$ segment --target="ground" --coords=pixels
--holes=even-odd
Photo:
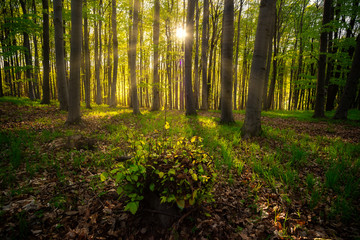
[[[220,112],[200,112],[198,117],[185,117],[183,111],[150,112],[143,110],[143,115],[133,116],[131,109],[96,106],[92,110],[82,109],[82,122],[78,125],[64,126],[67,113],[58,110],[56,105],[45,106],[22,99],[7,99],[0,100],[0,173],[1,177],[0,216],[0,239],[7,239],[303,239],[360,239],[360,128],[358,111],[352,113],[352,120],[343,122],[328,119],[312,120],[309,112],[294,112],[276,111],[264,113],[262,120],[263,134],[259,137],[248,140],[241,140],[240,132],[245,112],[235,112],[235,125],[218,125]],[[206,152],[213,157],[218,175],[213,191],[213,201],[186,208],[166,228],[158,223],[156,211],[141,206],[135,216],[124,209],[126,197],[118,197],[116,183],[111,179],[99,179],[102,173],[111,171],[119,157],[130,156],[134,153],[130,145],[132,138],[148,141],[165,136],[169,138],[200,136]],[[169,122],[169,129],[164,129],[165,122]]]

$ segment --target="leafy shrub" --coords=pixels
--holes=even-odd
[[[179,138],[173,145],[171,140],[158,140],[145,145],[145,141],[139,140],[133,142],[135,156],[129,160],[119,164],[109,173],[118,185],[117,191],[119,195],[125,194],[128,198],[125,210],[129,210],[133,215],[137,212],[140,203],[144,198],[148,190],[158,195],[162,203],[176,203],[180,209],[196,204],[200,204],[204,201],[212,201],[212,196],[211,192],[215,179],[216,175],[214,171],[213,160],[207,153],[203,151],[201,143],[202,139],[198,137],[194,137],[190,140]],[[102,175],[103,180],[105,175]]]

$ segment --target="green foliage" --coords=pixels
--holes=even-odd
[[[125,194],[128,198],[125,209],[135,214],[139,208],[140,202],[145,197],[147,190],[156,193],[160,198],[162,203],[176,203],[180,209],[207,201],[212,201],[212,196],[211,192],[216,177],[212,159],[207,153],[203,151],[201,143],[202,139],[198,137],[193,137],[189,140],[184,138],[178,138],[174,143],[170,140],[154,140],[145,145],[145,140],[136,140],[131,143],[135,154],[133,158],[123,163],[118,164],[109,174],[114,178],[118,185],[117,191],[119,195]],[[100,179],[105,180],[108,174],[102,174]]]

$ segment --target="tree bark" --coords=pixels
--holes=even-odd
[[[71,44],[70,67],[70,71],[69,94],[69,110],[67,120],[67,124],[72,124],[77,123],[81,121],[80,108],[80,72],[81,58],[82,36],[82,1],[72,0],[71,3],[71,26],[72,24],[71,33]]]
[[[344,91],[342,96],[338,107],[334,116],[334,119],[347,119],[347,115],[348,111],[355,100],[356,96],[357,86],[359,82],[360,76],[360,34],[359,34],[356,39],[357,45],[356,43],[355,53],[353,58],[351,70],[347,79]]]
[[[237,38],[236,43],[237,41],[236,48],[235,58],[234,69],[234,87],[233,94],[234,92],[233,99],[234,110],[238,109],[237,108],[237,99],[238,73],[238,62],[239,54],[240,36],[240,28],[241,16],[243,5],[243,0],[241,0],[240,4],[240,9],[238,15],[237,35]]]
[[[96,88],[96,104],[99,105],[102,103],[102,94],[100,78],[100,74],[101,54],[99,55],[98,47],[99,45],[99,38],[101,43],[101,20],[99,20],[95,25],[94,30],[95,44],[94,49],[95,47],[95,68]],[[98,14],[101,15],[102,0],[100,2],[100,4]],[[100,43],[100,45],[100,53],[101,53],[101,49],[102,47]],[[96,13],[96,7],[94,10],[94,13]],[[100,35],[99,33],[100,30]]]
[[[112,18],[111,16],[113,39],[113,62],[114,60],[113,75],[111,85],[110,103],[110,107],[116,107],[117,103],[116,98],[116,87],[117,83],[118,63],[118,47],[117,30],[116,9],[117,3],[116,5],[116,0],[112,0]]]
[[[29,85],[28,90],[28,95],[31,100],[34,100],[35,98],[33,83],[31,77],[31,71],[32,61],[29,37],[29,36],[25,29],[23,33],[24,40],[23,47],[24,45],[25,53],[25,60],[27,68],[26,69],[26,77],[28,81]],[[24,0],[20,0],[20,1],[24,16],[27,18],[26,15],[27,14],[26,3]]]
[[[63,34],[63,26],[62,11],[63,7],[62,4],[62,0],[53,0],[54,16],[55,43],[56,60],[57,78],[58,95],[58,99],[60,103],[60,110],[68,111],[68,88],[66,80],[65,65]]]
[[[89,39],[87,10],[87,0],[83,0],[84,5],[85,9],[84,24],[84,51],[85,57],[84,55],[85,61],[85,82],[84,86],[85,94],[85,98],[86,108],[91,109],[90,98],[90,83],[91,73],[90,58]]]
[[[158,111],[160,108],[159,83],[160,85],[159,78],[159,45],[160,23],[160,5],[159,0],[155,0],[154,3],[154,10],[153,31],[153,48],[154,52],[153,79],[153,84],[152,88],[153,94],[153,98],[151,111]]]
[[[134,114],[140,114],[138,98],[137,94],[136,71],[136,47],[137,43],[138,27],[139,4],[139,0],[134,0],[133,19],[133,24],[131,33],[130,38],[131,36],[130,47],[130,64],[131,86],[131,96],[133,111]]]
[[[271,27],[273,23],[272,19],[274,15],[276,4],[276,0],[261,0],[259,16],[255,40],[254,51],[251,68],[248,93],[248,99],[246,107],[246,111],[244,124],[241,130],[241,135],[245,138],[261,135],[261,112],[262,96],[266,71],[266,63],[268,51],[268,42],[271,37]]]
[[[41,102],[43,104],[50,104],[50,73],[49,56],[50,52],[49,39],[49,4],[48,0],[42,0],[43,8],[43,98]]]
[[[315,105],[315,109],[313,117],[316,118],[320,118],[325,117],[325,113],[324,109],[325,105],[325,80],[326,62],[327,42],[327,38],[328,34],[326,28],[329,22],[330,22],[331,16],[332,0],[325,0],[324,3],[324,11],[323,16],[321,33],[320,40],[320,54],[318,64],[318,70],[317,89]]]
[[[185,77],[184,81],[185,85],[185,101],[186,115],[196,115],[195,103],[194,98],[194,94],[192,88],[192,49],[193,45],[194,23],[194,15],[195,5],[197,0],[188,0],[187,14],[186,19],[186,28],[185,51]]]
[[[225,124],[233,123],[234,121],[232,109],[233,105],[232,104],[233,77],[233,48],[234,26],[234,0],[225,0],[224,7],[224,14],[222,46],[221,76],[221,118],[220,123]]]
[[[207,111],[208,109],[208,91],[209,93],[208,87],[209,89],[207,75],[208,68],[207,70],[207,65],[208,57],[207,59],[208,45],[208,36],[209,12],[209,0],[204,0],[203,12],[202,33],[202,51],[201,55],[202,61],[201,59],[202,65],[202,100],[201,109]]]

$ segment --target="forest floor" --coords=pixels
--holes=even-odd
[[[143,115],[134,116],[129,108],[110,108],[104,105],[94,106],[91,110],[82,108],[82,122],[78,125],[64,126],[67,113],[58,110],[56,105],[46,106],[23,99],[0,99],[0,239],[315,239],[360,239],[360,111],[351,111],[350,120],[344,122],[327,119],[316,120],[311,118],[311,112],[300,112],[272,111],[263,113],[262,122],[263,134],[250,140],[241,140],[240,131],[244,117],[244,112],[235,112],[236,123],[230,126],[218,124],[220,115],[219,111],[201,112],[195,117],[185,117],[183,111],[150,112],[143,109]],[[114,166],[114,159],[134,154],[130,144],[130,138],[145,140],[164,137],[165,114],[170,127],[166,132],[168,138],[200,136],[203,140],[203,147],[215,161],[217,178],[213,193],[214,201],[195,207],[186,208],[167,228],[159,225],[158,214],[143,207],[134,215],[124,209],[124,197],[119,198],[114,180],[100,180],[102,173],[110,171]]]

